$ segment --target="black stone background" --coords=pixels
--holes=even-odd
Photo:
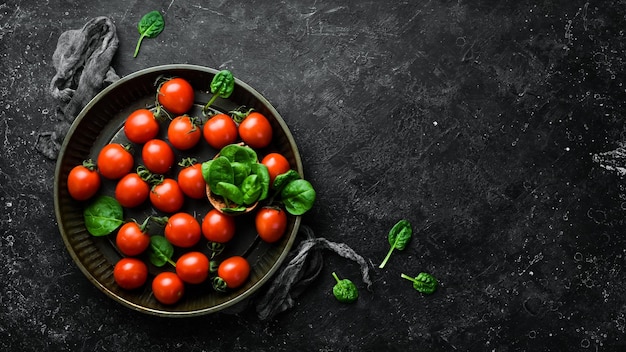
[[[515,351],[615,351],[625,347],[626,315],[624,213],[626,197],[625,181],[592,161],[592,154],[615,149],[624,138],[626,1],[364,1],[360,0],[226,1],[173,0],[125,1],[8,1],[0,3],[0,202],[0,350],[51,351]],[[121,44],[112,65],[121,76],[155,65],[186,62],[231,71],[269,99],[284,117],[300,148],[307,177],[319,191],[316,206],[302,219],[321,237],[348,244],[372,263],[373,290],[369,293],[360,280],[357,265],[326,251],[323,272],[292,309],[269,321],[259,321],[252,309],[235,315],[220,314],[188,319],[157,318],[129,310],[104,295],[83,276],[66,251],[55,221],[52,195],[55,164],[33,149],[38,134],[52,128],[56,108],[47,88],[54,73],[51,58],[59,35],[103,14],[113,18]],[[405,251],[395,253],[384,271],[377,268],[387,250],[386,233],[401,217],[411,221],[417,233]],[[166,29],[157,39],[145,39],[140,55],[133,60],[137,21],[144,13],[156,9],[165,13]],[[332,270],[354,279],[362,293],[356,305],[342,305],[332,298]],[[399,275],[429,271],[442,282],[433,296],[420,295]]]

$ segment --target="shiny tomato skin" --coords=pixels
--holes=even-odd
[[[150,244],[150,238],[149,234],[141,229],[140,225],[133,221],[123,224],[118,230],[116,238],[116,245],[122,253],[128,256],[136,256],[144,252]]]
[[[193,148],[198,142],[202,136],[202,130],[195,124],[194,120],[187,115],[182,115],[173,119],[168,126],[168,139],[172,146],[180,150],[187,150]]]
[[[134,143],[143,144],[156,137],[160,129],[159,124],[154,115],[153,112],[147,109],[137,109],[128,116],[123,127],[124,132],[128,140]]]
[[[249,276],[250,272],[250,266],[247,260],[240,256],[233,256],[222,261],[218,267],[218,276],[226,283],[227,287],[232,289],[239,287],[245,283]]]
[[[176,272],[183,282],[194,284],[199,284],[206,280],[209,274],[210,262],[206,255],[197,251],[184,253],[176,262]]]
[[[194,90],[190,83],[184,79],[179,77],[175,77],[167,81],[160,86],[158,93],[158,102],[168,111],[176,115],[181,115],[189,111],[194,102]]]
[[[201,227],[198,221],[191,215],[187,213],[181,212],[169,217],[164,230],[166,239],[173,245],[178,247],[187,248],[191,247],[197,244],[201,238]]]
[[[67,181],[69,194],[73,199],[81,201],[88,200],[97,193],[100,188],[101,184],[100,174],[95,170],[93,170],[83,165],[78,165],[72,168],[68,176]]]
[[[243,142],[253,148],[263,148],[269,145],[272,139],[273,135],[272,127],[269,121],[265,116],[258,112],[251,112],[239,125],[238,132]]]
[[[211,209],[204,218],[202,222],[202,232],[204,237],[209,241],[219,243],[225,243],[229,241],[235,236],[236,224],[234,217],[222,213],[215,209]]]
[[[260,238],[266,242],[273,243],[282,238],[285,232],[287,225],[287,216],[285,211],[279,208],[265,207],[258,211],[255,217],[255,224],[257,232]]]
[[[237,125],[231,117],[225,114],[221,113],[213,116],[204,123],[203,130],[203,136],[204,138],[210,146],[218,150],[229,144],[235,143],[238,137],[238,132]]]
[[[198,163],[193,165],[186,167],[180,170],[177,179],[177,181],[183,193],[187,196],[191,198],[197,199],[201,199],[206,197],[206,182],[203,177],[202,172],[202,164]]]
[[[175,304],[183,297],[185,289],[184,283],[176,273],[165,271],[156,275],[152,282],[152,289],[155,299],[161,303],[167,305]]]
[[[114,267],[113,273],[114,279],[119,286],[125,289],[130,290],[138,288],[144,285],[147,280],[148,272],[146,264],[139,259],[126,257],[119,260]]]
[[[110,143],[102,148],[99,153],[97,159],[97,167],[100,174],[105,178],[114,180],[119,179],[132,171],[134,164],[134,159],[132,155],[125,147],[120,144],[114,143]]]
[[[145,143],[142,149],[142,159],[145,167],[151,172],[159,174],[163,174],[169,171],[174,164],[175,159],[175,155],[170,145],[161,139],[152,139]]]
[[[144,203],[148,198],[150,192],[150,188],[147,182],[142,179],[137,173],[129,173],[121,178],[116,184],[115,193],[115,197],[121,206],[128,208],[134,208]]]
[[[268,153],[260,162],[265,165],[268,169],[270,177],[270,184],[272,184],[277,176],[290,170],[290,165],[288,160],[282,155],[278,153]]]
[[[174,179],[166,178],[160,183],[152,188],[149,198],[153,206],[159,210],[168,213],[174,213],[181,209],[184,203],[184,195],[178,184]]]

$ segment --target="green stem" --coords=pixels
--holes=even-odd
[[[416,280],[414,278],[407,275],[403,273],[402,272],[401,277],[410,281],[415,282]]]
[[[332,276],[334,277],[338,284],[340,281],[340,280],[334,271],[333,273],[332,271]]]
[[[139,39],[137,43],[133,57],[136,57],[138,54],[140,46],[142,41],[145,36],[145,34],[142,34]]]
[[[202,111],[204,115],[207,115],[208,111],[208,109],[215,101],[218,97],[218,94],[214,94],[212,97],[205,106],[204,106]]]
[[[393,246],[392,246],[386,256],[383,261],[379,266],[380,269],[384,268],[384,267],[389,259],[395,247]]]

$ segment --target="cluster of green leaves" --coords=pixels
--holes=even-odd
[[[276,176],[272,188],[275,193],[274,197],[279,196],[280,200],[284,206],[286,211],[293,215],[301,215],[311,209],[316,198],[316,192],[310,182],[301,178],[300,174],[292,169],[284,173]]]
[[[210,189],[214,194],[223,197],[227,206],[222,211],[234,213],[245,211],[246,207],[251,205],[266,198],[268,194],[270,185],[270,177],[269,172],[266,166],[258,162],[257,154],[252,148],[236,144],[232,144],[226,146],[220,150],[219,156],[202,164],[202,174]]]

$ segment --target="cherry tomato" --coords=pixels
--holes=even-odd
[[[184,284],[178,275],[172,272],[165,271],[156,275],[152,282],[152,289],[154,296],[160,303],[168,305],[178,302],[182,297],[184,293]]]
[[[115,197],[122,207],[132,208],[140,205],[149,198],[150,188],[147,182],[142,179],[137,173],[129,173],[123,177],[117,182],[115,190]]]
[[[175,213],[184,205],[184,195],[176,181],[170,178],[166,178],[160,183],[153,187],[150,193],[149,198],[153,206],[158,210],[169,213]]]
[[[165,237],[172,245],[185,248],[191,247],[198,243],[201,237],[201,228],[199,223],[192,215],[182,212],[170,216],[164,229]]]
[[[142,151],[142,157],[145,167],[153,173],[162,174],[166,173],[174,165],[175,157],[173,150],[165,141],[158,139],[152,139],[144,144]]]
[[[206,239],[212,242],[225,243],[231,240],[235,234],[235,222],[234,217],[224,214],[215,209],[211,209],[204,218],[202,222],[202,233]]]
[[[287,216],[285,211],[279,208],[265,207],[258,211],[255,217],[255,223],[257,232],[260,238],[266,242],[271,243],[278,241],[284,235],[287,225]]]
[[[101,183],[101,179],[92,162],[88,161],[80,165],[75,166],[68,175],[67,184],[68,182],[68,190],[70,195],[73,199],[81,201],[89,199],[96,194],[100,187]]]
[[[226,284],[228,288],[236,288],[244,284],[248,277],[250,273],[250,266],[247,260],[240,256],[233,256],[222,261],[218,267],[218,275]]]
[[[143,230],[139,224],[134,221],[130,221],[121,226],[117,233],[116,240],[116,244],[119,250],[124,254],[130,256],[135,256],[144,252],[150,244],[150,237],[148,233]]]
[[[178,175],[177,181],[181,189],[184,194],[191,198],[197,199],[201,199],[206,197],[206,183],[203,177],[202,172],[202,164],[198,163],[186,167],[181,170]]]
[[[272,128],[267,118],[259,112],[251,112],[239,125],[238,132],[243,141],[252,148],[263,148],[269,145],[272,139],[273,133]]]
[[[204,138],[210,146],[216,149],[220,149],[237,141],[238,135],[237,125],[231,117],[225,114],[216,114],[205,122],[203,129],[203,134]]]
[[[146,264],[141,260],[134,258],[123,258],[118,261],[114,267],[113,273],[114,279],[119,286],[125,289],[131,290],[143,286],[147,279],[148,271]]]
[[[159,124],[154,115],[153,112],[147,109],[138,109],[131,113],[127,118],[124,125],[124,132],[129,141],[139,144],[142,144],[156,137],[159,131]]]
[[[260,162],[265,165],[268,169],[270,176],[270,184],[272,184],[277,176],[290,170],[290,165],[287,159],[282,155],[278,153],[270,153],[265,156]]]
[[[190,83],[184,79],[178,77],[176,78],[172,78],[161,85],[158,92],[158,102],[166,109],[170,112],[176,115],[181,115],[187,112],[192,106],[194,102],[194,90]]]
[[[183,254],[176,262],[176,272],[183,282],[194,284],[199,284],[206,280],[209,274],[210,262],[206,255],[200,252],[194,251]]]
[[[196,145],[202,136],[202,131],[197,125],[194,118],[192,118],[187,115],[183,115],[175,118],[170,122],[168,129],[168,139],[172,145],[174,147],[180,150],[186,150],[190,149]]]
[[[122,144],[112,143],[103,147],[100,151],[97,160],[97,164],[98,170],[103,177],[110,179],[118,179],[131,172],[134,165],[134,159],[132,155]]]

